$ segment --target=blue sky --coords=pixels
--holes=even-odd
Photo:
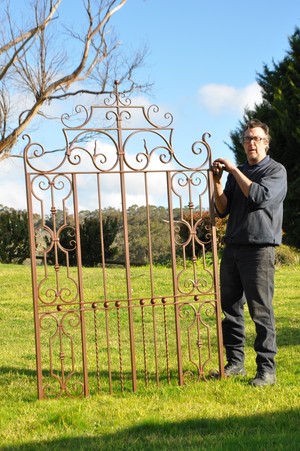
[[[300,24],[299,0],[263,0],[256,4],[247,4],[239,0],[213,0],[205,2],[201,0],[128,0],[127,4],[115,15],[112,21],[126,51],[129,52],[140,46],[148,45],[149,51],[145,66],[139,70],[139,80],[151,80],[154,84],[151,94],[144,100],[158,105],[163,109],[173,114],[174,120],[176,151],[182,159],[187,159],[193,142],[201,138],[203,132],[210,132],[212,136],[209,141],[214,158],[222,156],[233,160],[233,155],[224,143],[229,141],[229,133],[236,128],[246,106],[250,106],[259,101],[260,95],[255,76],[262,71],[264,63],[272,68],[272,61],[279,62],[289,49],[288,38]],[[0,204],[17,208],[26,208],[22,167],[21,162],[15,161],[0,162],[1,189],[0,194]],[[64,7],[71,7],[73,18],[78,20],[76,1],[64,0]]]
[[[170,110],[175,118],[175,133],[180,134],[181,142],[187,145],[205,131],[212,132],[211,143],[216,156],[222,153],[232,157],[223,141],[228,141],[229,132],[236,128],[245,106],[259,99],[259,92],[255,85],[257,72],[261,72],[264,64],[272,65],[272,60],[279,61],[283,58],[288,48],[288,37],[300,22],[300,9],[297,0],[278,1],[264,0],[252,6],[238,0],[230,0],[226,2],[219,0],[204,1],[200,0],[175,1],[169,0],[134,0],[129,2],[115,19],[125,46],[133,46],[137,43],[148,43],[151,52],[144,70],[155,83],[153,91],[155,101]]]

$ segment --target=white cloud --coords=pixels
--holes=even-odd
[[[21,209],[27,209],[26,197],[25,178],[23,160],[20,158],[8,158],[0,162],[0,178],[1,182],[0,197],[0,205]],[[79,208],[93,210],[98,208],[98,194],[96,172],[90,161],[83,158],[80,168],[74,165],[71,172],[78,170],[77,181]],[[163,171],[167,169],[173,169],[173,163],[164,164],[159,160],[160,152],[152,154],[149,166],[148,165],[149,172],[147,176],[148,192],[148,200],[149,204],[162,205],[166,204],[166,176]],[[110,207],[121,208],[120,183],[120,177],[117,171],[111,171],[109,174],[101,173],[101,202],[102,208]],[[127,206],[134,204],[141,205],[145,205],[146,201],[145,194],[145,183],[144,174],[127,169],[126,178],[126,200]],[[34,185],[33,190],[37,196],[45,202],[46,213],[48,213],[49,208],[49,190],[43,194],[43,190],[39,190],[38,184],[41,180],[37,178],[37,184]],[[60,199],[67,195],[69,188],[69,184],[62,178],[66,188],[62,189],[57,192],[57,208],[61,208]],[[127,158],[130,164],[138,169],[139,165],[136,161],[134,154],[127,154]],[[102,148],[106,155],[110,152],[115,153],[113,146],[104,143]],[[38,206],[33,198],[34,206],[33,204],[34,211],[39,211]],[[69,198],[68,203],[72,204],[72,198]],[[90,150],[88,144],[86,149]],[[47,164],[43,167],[47,169]]]
[[[12,158],[8,158],[1,161],[0,164],[1,190],[0,188],[0,205],[11,207],[18,209],[25,209],[27,204],[26,204],[25,181],[23,166],[23,161],[20,159]]]
[[[256,102],[258,105],[262,100],[261,90],[258,84],[256,82],[241,88],[235,88],[237,87],[221,84],[208,84],[199,88],[198,95],[200,105],[206,109],[211,113],[215,115],[226,113],[226,112],[242,114],[246,107],[253,108]]]

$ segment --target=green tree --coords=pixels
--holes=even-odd
[[[145,264],[149,263],[150,253],[151,248],[151,257],[153,263],[163,263],[166,261],[170,260],[170,240],[168,223],[166,222],[168,218],[168,210],[164,207],[151,205],[147,208],[144,206],[131,205],[127,210],[128,224],[128,232],[130,259],[133,264]]]
[[[98,215],[93,215],[86,217],[80,227],[81,242],[82,262],[84,266],[96,266],[102,262],[102,255],[104,250],[105,261],[106,260],[112,259],[117,252],[117,248],[113,245],[119,226],[119,222],[117,216],[104,215],[101,226],[100,223],[99,212]],[[101,239],[103,236],[103,242]]]
[[[3,263],[21,263],[30,256],[29,238],[28,229],[28,216],[26,211],[20,210],[13,210],[15,209],[1,206],[0,209],[0,261]]]
[[[263,101],[260,105],[255,105],[253,110],[246,109],[242,120],[239,124],[238,129],[230,133],[231,143],[230,148],[233,152],[237,163],[242,163],[245,158],[243,147],[240,138],[245,124],[249,119],[256,118],[268,124],[270,128],[271,140],[269,154],[276,160],[282,163],[286,167],[288,178],[288,193],[284,205],[284,241],[300,248],[300,161],[299,157],[300,139],[300,29],[296,28],[293,34],[289,39],[290,48],[283,60],[277,63],[273,62],[271,70],[267,65],[263,65],[263,72],[257,76],[257,81],[261,88]]]
[[[102,263],[102,255],[104,250],[105,260],[112,259],[117,252],[117,248],[114,244],[117,233],[120,227],[120,218],[116,211],[112,209],[108,210],[104,209],[100,219],[99,211],[83,211],[79,213],[80,219],[80,248],[83,267],[93,267]],[[77,250],[78,242],[76,241],[74,221],[74,217],[67,214],[65,219],[63,212],[59,210],[56,213],[55,222],[56,230],[60,229],[59,240],[58,256],[60,264],[66,264],[66,255],[68,255],[68,261],[71,266],[77,265]],[[48,255],[49,261],[54,262],[55,258],[54,248],[52,248]],[[46,226],[53,230],[53,221],[51,216],[46,221]],[[47,248],[52,243],[48,236],[46,239]]]

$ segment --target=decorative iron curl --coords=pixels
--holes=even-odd
[[[115,159],[111,161],[110,165],[106,168],[104,168],[105,164],[108,164],[109,162],[107,155],[102,152],[103,153],[97,153],[97,142],[95,141],[94,149],[92,157],[93,164],[96,169],[102,172],[110,172],[114,170],[118,164],[119,160],[117,151],[114,153],[115,157]],[[117,144],[113,138],[109,135],[107,134],[111,140],[115,149],[117,149]]]
[[[210,285],[204,274],[197,277],[195,272],[194,275],[194,279],[187,276],[180,284],[180,279],[184,277],[184,273],[188,271],[186,267],[180,271],[177,276],[178,288],[179,292],[186,295],[190,295],[196,290],[201,294],[208,294],[213,292],[213,277],[210,271],[205,268],[203,268],[204,273],[206,273],[209,277],[207,278],[211,281]],[[209,287],[206,289],[204,288]]]
[[[202,183],[202,181],[201,177],[203,177],[204,178],[206,182],[203,186],[203,190],[199,192],[198,193],[199,196],[201,196],[206,192],[208,188],[207,177],[205,173],[201,171],[195,171],[191,173],[190,178],[191,184],[195,187],[200,187]]]
[[[211,280],[211,284],[209,285],[208,281],[204,276],[200,277],[197,278],[195,282],[195,286],[199,292],[199,293],[203,294],[207,294],[211,292],[212,292],[213,286],[213,278],[211,272],[206,269],[203,270],[209,275]],[[208,287],[207,288],[207,289],[204,288]]]
[[[80,104],[75,107],[75,111],[77,115],[84,113],[84,116],[82,120],[79,125],[75,126],[70,124],[69,126],[67,122],[71,120],[73,116],[67,113],[62,114],[61,119],[62,124],[68,129],[80,129],[86,125],[90,120],[92,116],[93,112],[92,114],[93,109],[91,108],[90,107],[90,111],[83,105]]]
[[[151,115],[154,114],[158,114],[160,110],[158,106],[154,104],[153,104],[148,107],[147,112],[143,107],[143,112],[144,116],[148,123],[150,123],[153,127],[157,128],[161,128],[161,126],[159,126],[151,119]],[[163,118],[167,121],[165,125],[164,124],[164,128],[168,128],[173,122],[173,117],[171,113],[168,112],[163,115]]]
[[[43,287],[44,284],[48,281],[48,277],[47,276],[42,279],[38,285],[38,297],[40,302],[45,305],[53,305],[55,302],[57,298],[57,290],[52,287],[45,290],[44,294],[42,293]]]
[[[62,389],[62,385],[59,377],[54,374],[52,374],[52,381],[51,379],[52,384],[52,386],[50,382],[43,385],[43,389],[44,397],[47,399],[53,398],[54,397],[59,398],[62,394],[63,390]],[[57,383],[58,387],[56,390],[54,386],[53,385],[54,380]]]
[[[104,101],[103,102],[105,106],[114,106],[112,105],[116,104],[117,98],[117,94],[112,92],[113,93],[110,93],[109,97],[104,98]]]
[[[164,153],[163,153],[159,156],[159,160],[164,164],[166,164],[170,163],[172,159],[174,154],[174,150],[170,147],[160,146],[159,149],[166,150],[169,155],[167,155]],[[154,151],[158,149],[159,148],[155,148]]]
[[[33,195],[37,200],[42,201],[42,199],[37,196],[36,192],[36,188],[34,188],[35,182],[37,185],[39,190],[42,191],[46,191],[50,188],[51,184],[50,178],[47,174],[39,175],[41,174],[34,176],[31,181],[31,190]],[[41,180],[39,182],[39,179],[43,179]]]
[[[79,139],[81,135],[83,135],[87,132],[83,132],[78,134],[73,140],[68,147],[67,154],[67,158],[69,163],[75,166],[80,164],[83,157],[80,153],[87,156],[90,160],[92,165],[99,171],[108,172],[112,171],[116,166],[118,162],[118,155],[117,151],[113,154],[115,159],[111,162],[109,167],[105,169],[106,168],[101,167],[108,163],[108,156],[104,153],[97,153],[97,143],[101,142],[96,139],[94,141],[94,147],[92,152],[86,148],[78,145],[74,145],[75,141]],[[98,133],[108,138],[111,142],[115,150],[119,148],[113,136],[109,133],[103,130]]]
[[[34,231],[35,245],[36,253],[39,254],[49,251],[50,247],[50,245],[46,246],[46,241],[44,238],[44,236],[39,229],[35,229]],[[43,227],[43,231],[50,237],[49,240],[50,242],[51,240],[51,235],[52,237],[51,230],[48,229],[50,228]]]
[[[72,298],[71,299],[72,294],[72,292],[70,288],[68,287],[64,287],[58,290],[57,289],[57,294],[56,299],[60,299],[61,302],[65,304],[70,304],[74,302],[75,302],[78,297],[78,287],[76,283],[72,278],[68,277],[68,280],[72,282],[76,289],[74,293]],[[70,299],[66,299],[69,297]]]
[[[73,339],[70,333],[66,330],[66,326],[70,326],[72,329],[77,328],[80,323],[80,318],[78,312],[66,312],[60,320],[56,317],[47,313],[43,315],[40,320],[41,328],[47,330],[43,324],[43,320],[50,317],[55,320],[56,325],[56,329],[53,334],[49,338],[49,342],[53,343],[54,339],[59,337],[61,334],[71,341],[71,367],[68,373],[62,366],[54,370],[51,364],[50,371],[50,375],[53,381],[59,382],[59,389],[55,391],[53,384],[49,383],[44,386],[44,393],[46,392],[50,396],[55,394],[57,397],[57,392],[59,392],[58,396],[61,396],[63,392],[70,397],[79,397],[83,395],[83,383],[76,380],[74,381],[70,379],[74,377],[75,372],[74,365],[74,354]],[[64,360],[64,351],[61,341],[60,343],[60,354]]]
[[[206,239],[205,241],[200,239],[197,234],[196,232],[195,236],[196,242],[200,244],[201,246],[209,244],[211,241],[212,240],[211,227],[209,224],[205,224],[204,227],[204,228],[207,232],[204,237]],[[201,225],[204,221],[202,217],[195,222],[194,226],[194,230],[197,231],[198,227],[202,226]]]
[[[186,188],[184,187],[188,186],[189,180],[189,175],[188,175],[184,172],[179,172],[177,171],[172,175],[171,180],[172,191],[180,198],[180,194],[178,191],[177,186],[179,186],[181,188]]]
[[[54,328],[55,327],[54,333],[51,335],[54,336],[57,331],[58,326],[59,322],[57,317],[55,314],[51,313],[45,313],[40,316],[39,321],[40,327],[41,329],[46,331],[50,331],[50,328]],[[53,320],[53,322],[51,324],[49,320]],[[53,324],[54,321],[54,326]]]
[[[62,323],[63,330],[66,336],[70,337],[70,334],[66,332],[64,323],[65,323],[72,328],[75,328],[79,326],[80,324],[80,316],[78,312],[72,311],[73,312],[68,312],[64,314],[61,320],[61,325]]]
[[[63,232],[67,231],[67,235],[69,239],[70,237],[69,244],[70,247],[69,247],[65,248],[67,247],[62,246],[61,242],[59,242],[59,247],[63,250],[68,252],[76,249],[76,234],[75,229],[73,226],[64,224],[64,225],[61,226],[57,232],[58,238]],[[69,234],[68,232],[69,230]]]
[[[72,186],[71,181],[66,175],[62,174],[58,174],[54,176],[52,182],[50,182],[54,189],[58,191],[63,190],[65,187],[66,189],[66,180],[69,184],[69,189],[64,199],[66,199],[71,196],[72,190]]]
[[[199,190],[198,195],[200,197],[204,195],[208,188],[207,177],[202,171],[195,170],[189,174],[187,172],[179,171],[174,172],[171,179],[172,185],[172,191],[180,198],[180,194],[177,187],[181,188],[181,189],[186,187],[190,185],[196,188],[200,187],[203,182],[202,191]]]
[[[75,291],[73,293],[73,297],[69,299],[66,299],[72,295],[72,290],[68,287],[61,287],[63,288],[55,287],[46,287],[43,293],[43,286],[49,281],[49,277],[47,276],[42,279],[38,285],[38,294],[39,300],[42,304],[47,305],[54,305],[59,300],[64,304],[70,304],[76,301],[78,297],[78,286],[75,280],[71,277],[67,277],[68,281],[72,283],[75,287]]]
[[[209,325],[203,320],[203,316],[204,314],[207,318],[211,318],[216,316],[216,308],[215,303],[211,301],[207,301],[207,302],[202,303],[199,308],[199,312],[201,320],[201,322],[205,327],[209,328]],[[204,313],[201,314],[201,310],[204,310]]]
[[[202,140],[197,141],[193,143],[192,148],[192,152],[197,156],[202,154],[202,147],[198,147],[200,146],[204,146],[206,153],[205,160],[201,164],[194,167],[193,168],[184,164],[177,158],[175,154],[174,155],[174,159],[178,164],[180,166],[183,168],[190,170],[198,171],[202,169],[203,170],[207,170],[206,166],[207,162],[211,163],[211,151],[209,143],[206,140],[206,136],[211,136],[210,133],[206,132],[202,135]]]
[[[183,247],[187,245],[188,245],[192,238],[192,230],[191,226],[187,220],[181,219],[182,220],[178,220],[174,221],[174,234],[175,232],[174,240],[176,245]],[[182,236],[180,235],[181,229],[181,225],[185,227],[188,231],[188,235],[186,240],[183,240]]]
[[[117,110],[110,110],[106,112],[105,116],[108,121],[113,121],[115,118],[115,121],[124,119],[125,120],[130,120],[131,118],[131,113],[127,110],[123,110],[118,114]]]
[[[46,289],[45,294],[43,298],[42,296],[41,289],[43,284],[47,279],[47,278],[42,280],[38,287],[39,299],[43,304],[51,305],[54,304],[57,299],[58,298],[56,289],[52,288],[50,288]],[[49,301],[46,301],[48,300],[44,298],[49,298]]]
[[[129,134],[124,141],[123,148],[125,153],[124,160],[128,168],[134,171],[139,170],[143,170],[147,168],[151,160],[152,155],[153,155],[158,151],[167,151],[159,154],[159,159],[162,164],[166,164],[170,163],[173,157],[174,153],[173,149],[170,146],[170,144],[166,137],[159,133],[155,130],[137,130]],[[130,140],[136,137],[141,134],[145,134],[146,132],[155,136],[159,138],[163,141],[161,145],[157,145],[150,150],[148,147],[146,138],[142,138],[143,144],[144,152],[138,152],[135,157],[136,162],[144,166],[137,168],[128,162],[128,158],[126,158],[126,149],[130,144]]]
[[[130,120],[132,116],[130,112],[131,111],[126,110],[122,110],[120,113],[119,118],[122,119],[126,120]]]
[[[21,137],[24,139],[28,139],[28,142],[24,150],[24,158],[25,170],[27,170],[27,166],[37,173],[50,173],[55,171],[60,168],[63,164],[66,158],[64,153],[62,160],[53,168],[41,169],[36,166],[38,165],[33,162],[41,162],[43,157],[47,156],[49,152],[46,152],[43,145],[35,142],[31,142],[31,138],[27,133]]]
[[[71,398],[78,397],[82,397],[84,393],[84,386],[83,382],[77,380],[73,381],[73,379],[70,383],[70,378],[74,376],[75,372],[71,372],[67,377],[65,383],[65,392],[67,396]]]
[[[179,315],[180,319],[185,320],[190,320],[190,325],[186,327],[190,327],[195,324],[197,318],[197,314],[195,306],[193,304],[185,302],[178,304],[179,309],[178,310]]]
[[[205,132],[202,136],[202,140],[194,142],[192,146],[192,151],[195,155],[199,155],[202,154],[203,150],[203,146],[205,149],[207,154],[204,163],[200,166],[202,167],[210,160],[211,156],[211,152],[210,147],[206,139],[207,135],[209,137],[211,137],[211,134],[207,132]]]
[[[184,383],[192,382],[196,380],[197,379],[199,378],[190,370],[188,370],[183,372],[183,377]],[[193,361],[192,363],[195,365],[195,364]]]
[[[183,283],[180,284],[180,280],[183,275],[187,270],[186,268],[185,268],[178,273],[177,278],[178,284],[178,288],[179,292],[183,294],[190,295],[194,292],[196,286],[196,282],[190,278],[188,277],[185,278],[183,282]],[[186,290],[184,290],[180,287],[182,287]]]
[[[91,159],[91,156],[89,152],[84,147],[78,146],[76,146],[72,148],[69,147],[67,152],[67,156],[68,162],[74,166],[80,165],[80,164],[82,160],[82,156],[77,152],[81,151],[85,152]]]
[[[104,100],[104,104],[107,106],[121,105],[127,107],[131,105],[131,99],[130,99],[123,93],[119,93],[118,90],[119,83],[116,79],[115,83],[115,91],[111,93],[110,94],[108,98],[107,96]]]
[[[26,134],[25,133],[22,137],[23,140],[27,139],[28,141],[27,145],[25,147],[24,151],[25,155],[25,159],[26,163],[30,165],[29,160],[31,158],[37,158],[42,156],[45,154],[45,150],[43,146],[39,143],[33,142],[32,143],[30,135]],[[34,148],[35,145],[36,147],[36,149],[32,151],[32,155],[29,155],[29,150],[32,146]]]
[[[131,99],[128,98],[125,94],[126,93],[119,93],[118,96],[118,101],[119,105],[121,105],[125,107],[127,107],[131,106],[132,102]]]

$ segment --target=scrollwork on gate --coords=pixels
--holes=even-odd
[[[100,105],[76,106],[74,114],[63,114],[61,118],[61,149],[48,149],[27,135],[24,157],[30,228],[32,276],[36,338],[38,383],[39,397],[56,396],[88,396],[91,371],[98,391],[104,386],[99,379],[107,377],[107,386],[112,394],[116,374],[122,391],[126,389],[126,374],[130,373],[133,391],[137,389],[137,378],[142,374],[147,387],[154,379],[158,385],[163,378],[170,384],[175,371],[181,385],[192,375],[198,379],[206,379],[217,358],[213,355],[217,346],[220,373],[222,367],[220,317],[214,216],[212,175],[210,171],[211,151],[208,141],[210,134],[206,133],[190,147],[191,155],[196,163],[192,167],[180,158],[174,148],[173,116],[160,110],[157,105],[139,106],[120,92],[117,82],[114,91]],[[105,194],[102,187],[108,176],[119,189],[118,202],[122,222],[118,235],[122,259],[118,264],[124,268],[125,281],[115,280],[115,287],[110,290],[107,278],[109,264],[106,260],[102,213]],[[87,195],[94,196],[99,222],[97,251],[101,256],[101,261],[95,269],[97,276],[92,282],[86,275],[88,271],[82,264],[83,250],[80,209],[84,207],[83,193],[87,179],[91,180],[95,190]],[[135,193],[142,201],[147,249],[143,251],[146,279],[145,284],[134,284],[132,274],[135,261],[132,257],[128,218],[129,203],[127,190],[129,177],[135,177]],[[156,281],[156,268],[154,262],[155,229],[152,225],[151,209],[154,196],[150,194],[153,187],[161,189],[165,211],[161,226],[165,232],[170,261],[168,267],[169,284],[165,291]]]

